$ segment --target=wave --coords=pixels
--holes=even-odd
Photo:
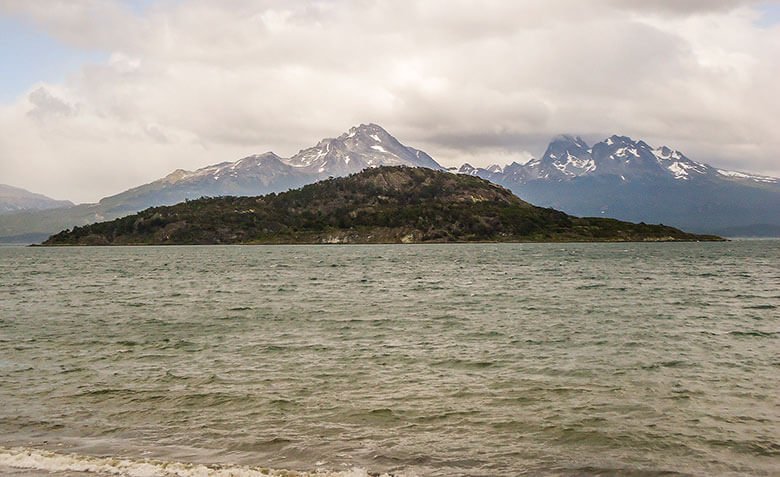
[[[83,472],[87,476],[94,473],[103,476],[136,477],[378,477],[393,477],[389,474],[375,474],[359,468],[337,471],[320,469],[313,471],[294,471],[282,469],[226,465],[209,465],[179,462],[169,462],[144,459],[140,460],[116,457],[98,457],[74,454],[66,454],[30,448],[0,448],[0,466],[13,468],[51,472]]]

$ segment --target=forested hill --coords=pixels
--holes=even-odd
[[[429,169],[399,166],[374,168],[346,177],[326,180],[287,192],[256,197],[215,197],[188,201],[171,206],[154,207],[126,217],[67,230],[50,237],[43,245],[209,244],[272,243],[394,243],[492,241],[504,242],[523,241],[535,242],[558,241],[667,241],[718,240],[718,237],[689,234],[668,226],[636,224],[601,218],[577,218],[555,210],[536,207],[523,201],[504,188],[477,177],[447,173]]]

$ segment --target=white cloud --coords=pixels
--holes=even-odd
[[[108,52],[106,64],[89,65],[62,84],[36,84],[15,103],[0,108],[0,176],[4,182],[75,200],[91,200],[160,177],[176,167],[193,168],[269,149],[286,156],[360,122],[379,122],[406,144],[423,149],[448,166],[467,161],[477,165],[518,160],[541,153],[550,137],[567,131],[595,139],[616,132],[679,148],[693,158],[721,166],[779,175],[780,107],[775,84],[780,74],[780,28],[757,28],[758,14],[747,1],[634,1],[527,0],[514,2],[449,0],[372,0],[291,2],[278,0],[158,1],[140,14],[118,3],[94,0],[34,2],[0,0],[0,11],[26,18],[65,43]]]

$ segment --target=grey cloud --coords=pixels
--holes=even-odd
[[[378,122],[405,143],[421,148],[449,166],[463,160],[489,162],[542,152],[549,138],[560,133],[577,133],[595,141],[616,132],[679,148],[695,159],[780,176],[780,167],[773,152],[780,144],[773,132],[780,128],[780,104],[774,83],[780,74],[780,31],[756,28],[748,11],[730,10],[751,2],[699,2],[543,0],[469,2],[448,0],[255,1],[251,0],[160,2],[139,17],[111,3],[82,0],[59,2],[54,16],[32,2],[0,1],[0,7],[31,18],[59,38],[79,44],[110,48],[113,60],[103,65],[86,67],[52,91],[64,91],[79,104],[77,117],[57,123],[71,104],[44,96],[28,99],[61,111],[51,115],[45,142],[35,124],[27,124],[10,109],[0,113],[1,126],[30,133],[0,144],[0,157],[45,157],[51,151],[85,151],[69,159],[76,166],[109,173],[131,166],[127,187],[143,173],[150,181],[178,167],[189,169],[268,149],[288,156],[324,137],[337,135],[357,123]],[[93,137],[123,145],[109,156]],[[7,168],[23,175],[25,163]],[[92,25],[91,15],[98,15],[103,25]],[[95,190],[93,199],[114,190]]]
[[[119,2],[95,0],[54,0],[34,1],[0,0],[0,12],[32,22],[45,30],[53,36],[71,45],[91,50],[111,50],[129,44],[146,32],[146,21],[129,14],[129,10]]]
[[[170,140],[162,129],[158,125],[152,124],[147,124],[144,129],[145,133],[153,140],[158,143],[166,143],[170,142]]]
[[[55,96],[44,87],[39,87],[30,93],[27,98],[33,107],[27,114],[31,117],[42,119],[51,116],[70,116],[76,114],[76,107],[70,104],[64,100]]]
[[[686,14],[704,12],[714,12],[734,9],[740,7],[756,5],[762,3],[762,0],[611,0],[611,4],[618,8],[629,9],[648,12]]]

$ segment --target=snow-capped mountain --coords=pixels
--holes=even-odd
[[[663,145],[662,147],[652,150],[660,166],[670,174],[677,180],[694,180],[698,177],[708,176],[718,172],[718,171],[709,165],[693,161],[688,158],[677,150],[673,150]]]
[[[32,213],[0,220],[0,237],[53,233],[77,225],[84,225],[98,221],[109,220],[139,211],[152,206],[170,205],[189,199],[194,199],[204,196],[251,196],[283,191],[332,177],[348,175],[372,167],[404,165],[414,167],[425,167],[439,170],[444,169],[425,152],[404,145],[377,124],[362,124],[335,138],[323,139],[317,145],[303,150],[289,158],[283,158],[271,152],[249,156],[234,162],[225,162],[201,168],[194,171],[177,170],[160,179],[102,199],[96,204],[83,204],[67,208],[55,209],[49,213]]]
[[[663,146],[654,148],[641,140],[637,141],[625,136],[614,135],[590,147],[581,137],[557,136],[549,145],[541,159],[533,159],[525,164],[514,163],[502,168],[496,165],[480,169],[464,164],[458,172],[487,177],[504,182],[524,183],[537,180],[556,181],[565,181],[588,176],[614,176],[624,181],[635,180],[647,180],[651,178],[668,178],[680,181],[686,181],[706,179],[735,179],[767,184],[780,183],[780,179],[737,172],[717,169],[709,165],[692,160],[679,151]]]
[[[271,152],[249,156],[234,162],[224,162],[193,171],[177,170],[161,179],[101,200],[100,203],[135,211],[154,205],[167,205],[204,196],[220,196],[224,195],[249,196],[285,191],[330,177],[344,176],[372,167],[401,165],[442,169],[428,154],[402,144],[377,124],[364,124],[353,128],[338,137],[323,139],[317,145],[303,150],[289,158],[283,158]]]
[[[302,150],[297,154],[284,162],[308,174],[326,174],[335,176],[346,175],[372,167],[402,165],[424,167],[441,170],[441,166],[424,152],[404,145],[375,123],[354,127],[337,138],[324,139],[313,147]]]
[[[513,163],[503,167],[475,168],[468,164],[462,165],[458,172],[482,177],[509,188],[522,198],[537,205],[553,207],[575,215],[606,216],[633,221],[660,222],[700,232],[715,232],[736,227],[748,227],[758,224],[780,225],[780,179],[720,169],[691,159],[681,152],[665,146],[655,148],[643,141],[614,135],[590,147],[581,137],[559,136],[553,139],[542,157],[523,164]]]
[[[538,179],[561,180],[593,172],[597,167],[593,159],[590,148],[581,138],[563,135],[553,139],[541,159],[533,159],[526,164],[524,168],[517,168],[513,173],[518,180],[533,180]]]
[[[524,164],[515,163],[478,168],[465,164],[453,172],[476,175],[502,185],[529,202],[582,216],[604,216],[637,222],[662,223],[697,232],[718,233],[729,230],[777,230],[780,226],[780,179],[720,169],[690,159],[680,152],[665,146],[655,148],[643,141],[616,135],[590,146],[582,138],[564,135],[553,139],[543,155]],[[103,199],[99,203],[0,215],[0,238],[33,234],[49,234],[77,225],[112,219],[158,205],[167,205],[204,196],[239,195],[259,195],[287,190],[334,176],[348,175],[370,167],[398,165],[444,169],[425,152],[402,144],[378,125],[366,124],[355,127],[335,138],[325,139],[289,158],[283,158],[271,152],[249,156],[234,162],[224,162],[193,171],[177,170],[158,180]]]
[[[0,184],[0,214],[5,214],[28,210],[42,210],[73,206],[72,202],[64,200],[55,200],[44,195],[31,192],[21,188],[13,187],[8,185]]]

